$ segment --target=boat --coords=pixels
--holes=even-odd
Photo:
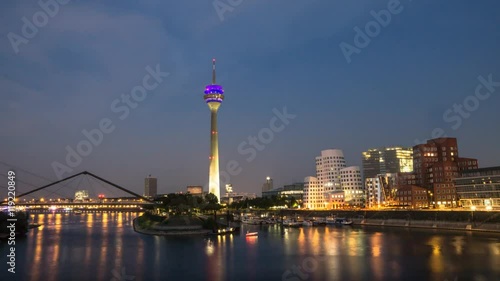
[[[251,232],[247,231],[246,235],[247,237],[254,236],[258,236],[258,232]]]
[[[83,211],[81,210],[73,210],[73,213],[78,215],[83,213]]]
[[[299,222],[294,220],[284,220],[283,222],[283,226],[288,227],[299,227],[303,225],[303,222]]]
[[[302,225],[308,227],[309,227],[313,226],[313,222],[311,221],[303,221]]]
[[[257,225],[261,224],[261,222],[258,218],[250,217],[245,216],[245,217],[242,218],[241,221],[243,224]]]
[[[325,222],[326,225],[335,225],[336,223],[336,219],[332,217],[326,217]]]
[[[352,225],[353,222],[349,220],[348,220],[345,218],[336,218],[335,221],[335,225]]]

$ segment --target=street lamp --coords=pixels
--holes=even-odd
[[[430,197],[430,201],[429,205],[433,205],[431,206],[433,207],[431,208],[435,208],[433,194],[433,192],[429,191],[428,192],[428,193]],[[428,206],[430,207],[432,207],[430,206]]]

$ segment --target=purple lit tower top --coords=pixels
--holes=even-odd
[[[223,101],[224,97],[224,91],[222,86],[216,84],[216,69],[215,64],[216,60],[214,58],[213,61],[213,71],[212,84],[206,86],[204,93],[205,93],[204,98],[207,103],[216,102],[220,103]]]

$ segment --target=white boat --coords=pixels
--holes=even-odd
[[[293,220],[284,220],[283,222],[283,226],[288,227],[299,227],[303,225],[303,224],[304,223]]]
[[[258,218],[248,217],[247,218],[246,216],[242,218],[241,222],[244,224],[256,225],[260,224],[260,220]]]
[[[303,221],[302,225],[308,227],[309,227],[313,226],[313,222],[311,221]]]
[[[332,225],[336,224],[336,219],[333,217],[326,217],[325,222],[327,225]]]
[[[258,232],[251,232],[247,231],[246,235],[247,237],[252,236],[258,236]]]

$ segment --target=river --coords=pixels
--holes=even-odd
[[[16,274],[8,273],[7,256],[10,246],[3,240],[0,247],[1,257],[0,280],[64,281],[71,280],[271,280],[431,280],[439,281],[470,280],[500,280],[500,236],[496,234],[473,233],[414,229],[369,227],[309,227],[289,229],[283,234],[278,226],[243,226],[242,231],[259,231],[259,236],[250,238],[243,235],[231,235],[215,237],[161,237],[138,234],[133,230],[132,221],[138,213],[53,214],[31,214],[31,222],[44,224],[38,228],[30,230],[26,238],[16,238]]]

